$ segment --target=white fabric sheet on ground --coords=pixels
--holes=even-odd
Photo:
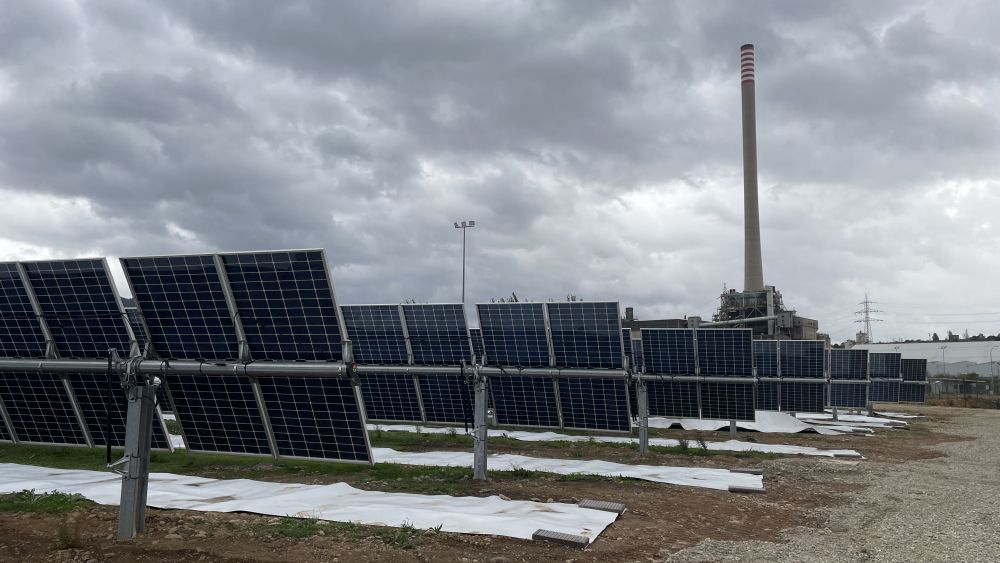
[[[831,422],[844,425],[857,424],[871,425],[873,427],[887,427],[898,426],[903,427],[909,425],[905,421],[892,419],[884,417],[850,414],[838,414],[838,420],[834,422],[832,414],[828,413],[797,413],[796,417],[801,420],[806,421],[815,421],[824,424]]]
[[[490,471],[506,471],[525,470],[567,475],[594,475],[610,477],[625,477],[661,483],[725,490],[735,487],[764,491],[762,476],[738,473],[723,469],[640,465],[633,465],[597,460],[575,460],[531,457],[511,454],[493,454],[488,456],[487,466]],[[375,463],[390,463],[423,466],[473,467],[473,452],[401,452],[386,448],[371,448]]]
[[[756,411],[755,421],[737,421],[737,427],[746,430],[768,433],[784,433],[815,432],[825,435],[858,434],[872,432],[867,429],[850,427],[842,425],[825,425],[807,424],[785,413],[770,411]],[[650,427],[657,428],[670,428],[674,426],[678,426],[686,430],[699,431],[717,431],[729,428],[729,422],[725,421],[705,419],[678,419],[655,417],[648,418]]]
[[[457,497],[359,490],[343,483],[320,485],[263,482],[243,479],[221,480],[164,473],[151,473],[147,505],[160,508],[183,509],[211,512],[248,512],[277,516],[287,516],[398,527],[408,524],[420,529],[440,527],[447,532],[494,535],[530,539],[535,530],[544,529],[584,536],[592,541],[618,516],[610,512],[586,509],[570,504],[504,500],[499,497]],[[109,472],[57,469],[14,464],[0,464],[0,492],[6,493],[29,489],[39,493],[56,491],[79,494],[99,504],[116,505],[120,502],[121,478]]]
[[[708,450],[715,451],[752,452],[829,457],[862,457],[857,451],[846,449],[823,449],[812,447],[777,444],[763,444],[731,440],[718,442],[705,442]],[[508,438],[520,441],[537,442],[549,441],[568,442],[588,442],[638,444],[638,439],[626,436],[595,436],[569,435],[553,432],[536,432],[489,429],[489,438]],[[465,433],[452,427],[429,427],[409,425],[370,425],[368,430],[398,431],[416,433],[438,434]],[[664,438],[649,438],[649,446],[675,447],[680,444],[679,440]]]
[[[876,411],[876,414],[882,416],[886,417],[902,419],[923,418],[924,415],[911,414],[895,412],[890,412]]]

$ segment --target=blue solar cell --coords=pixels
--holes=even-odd
[[[419,385],[426,421],[430,423],[472,423],[474,403],[473,386],[467,378],[461,375],[453,374],[420,374],[418,378]]]
[[[698,359],[702,376],[753,377],[753,356],[752,333],[751,329],[697,329],[698,345]]]
[[[698,402],[698,383],[690,381],[676,381],[652,379],[647,379],[647,394],[650,416],[657,416],[675,418],[699,418],[700,414]]]
[[[623,349],[618,302],[563,302],[546,304],[551,332],[556,367],[579,368],[623,369]]]
[[[489,382],[495,405],[495,416],[498,424],[514,426],[559,427],[558,403],[555,384],[551,378],[514,375],[491,376]]]
[[[462,304],[404,304],[403,311],[415,365],[453,366],[471,362],[471,350],[468,329]]]
[[[303,377],[260,377],[259,382],[278,450],[280,456],[316,458],[349,461],[372,461],[367,441],[367,432],[351,381],[347,378]]]
[[[636,365],[634,359],[634,355],[631,337],[631,329],[626,328],[621,329],[624,352],[625,357],[627,358],[634,372],[636,369]]]
[[[901,402],[914,403],[924,403],[926,398],[926,385],[922,383],[904,382],[900,385],[899,400]]]
[[[782,378],[814,378],[821,379],[825,377],[825,342],[817,340],[783,340],[778,343],[781,358],[780,373]]]
[[[103,259],[83,259],[24,263],[32,287],[61,357],[68,358],[107,358],[109,348],[114,348],[124,355],[128,354],[130,340],[121,308],[111,283],[111,279]]]
[[[25,357],[44,357],[46,349],[45,338],[15,263],[0,263],[0,356],[12,358]]]
[[[778,361],[777,342],[772,340],[754,340],[753,345],[754,361],[757,377],[778,377]],[[777,406],[773,409],[761,409],[764,410],[777,410]]]
[[[776,411],[780,410],[779,390],[780,382],[771,380],[773,381],[758,381],[756,393],[756,410]]]
[[[346,305],[341,307],[347,333],[352,342],[355,363],[373,365],[405,365],[409,363],[404,332],[397,305]]]
[[[927,359],[901,359],[900,362],[902,378],[905,381],[926,381],[927,377]]]
[[[871,379],[901,379],[901,353],[869,353],[869,373]]]
[[[899,402],[900,386],[900,382],[895,380],[872,379],[869,389],[869,399],[873,402]]]
[[[109,405],[109,393],[107,376],[103,374],[74,373],[67,375],[94,444],[100,446],[106,445],[105,432],[107,425],[107,410],[111,408],[111,442],[113,447],[123,447],[125,440],[128,401],[119,379],[115,377],[111,387],[111,400]],[[169,449],[169,443],[158,415],[154,413],[153,422],[151,447],[159,449]]]
[[[0,376],[0,400],[6,408],[12,428],[18,441],[51,444],[87,445],[87,443],[78,419],[72,407],[64,382],[59,375],[45,372],[33,373],[10,371],[1,371]]]
[[[189,448],[198,451],[259,454],[271,454],[259,409],[249,379],[240,375],[171,374],[167,378],[167,391]]]
[[[700,386],[702,418],[718,420],[747,420],[751,421],[755,419],[753,383],[701,382]]]
[[[695,357],[693,331],[686,329],[641,329],[643,361],[646,373],[665,375],[695,375]]]
[[[477,305],[478,312],[484,343],[485,354],[489,365],[498,366],[533,367],[549,366],[549,358],[544,315],[544,305],[540,303],[490,303]]]
[[[868,379],[868,354],[867,350],[855,349],[832,349],[830,352],[830,380],[864,380]],[[840,406],[852,406],[850,405],[837,405]]]
[[[631,430],[626,381],[621,377],[615,378],[558,378],[559,395],[564,427],[572,429],[618,431],[626,432]]]
[[[781,410],[786,412],[821,413],[825,412],[825,383],[821,380],[815,383],[791,382],[781,382]]]
[[[144,350],[148,341],[148,337],[138,309],[132,308],[126,308],[125,311],[134,336],[140,351]]]
[[[235,253],[221,255],[252,359],[326,361],[338,361],[342,359],[341,334],[333,291],[322,250]]]
[[[146,323],[152,344],[160,357],[176,359],[238,360],[238,346],[234,324],[227,305],[222,285],[212,254],[184,256],[140,258],[123,258],[122,262],[138,306]]]
[[[469,331],[470,340],[472,345],[473,351],[478,362],[483,362],[484,350],[483,338],[481,329],[475,328],[470,328]]]
[[[362,395],[368,420],[418,422],[422,420],[418,391],[412,374],[388,372],[384,373],[365,373],[360,375]]]
[[[829,387],[830,395],[830,406],[848,408],[864,408],[868,402],[868,383],[831,383]]]

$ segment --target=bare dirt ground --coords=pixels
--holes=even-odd
[[[289,537],[288,520],[247,514],[221,514],[149,509],[146,534],[130,543],[113,541],[117,514],[114,507],[91,507],[70,516],[60,515],[0,513],[0,561],[367,561],[591,561],[838,560],[995,560],[1000,552],[996,531],[1000,520],[1000,411],[905,407],[930,415],[914,422],[909,430],[880,430],[875,437],[739,434],[744,440],[859,449],[868,459],[862,462],[814,458],[758,458],[661,454],[642,461],[634,451],[588,443],[575,448],[506,444],[491,450],[560,457],[678,465],[764,468],[766,495],[747,495],[634,481],[610,480],[570,481],[535,477],[492,481],[473,491],[477,495],[503,494],[514,499],[573,501],[589,498],[624,502],[629,509],[586,550],[507,538],[426,532],[399,537],[364,526],[324,525],[301,532],[308,537]],[[77,548],[57,548],[59,530],[78,530]],[[692,433],[658,430],[654,435],[695,437]],[[707,433],[708,439],[728,439],[726,433]]]

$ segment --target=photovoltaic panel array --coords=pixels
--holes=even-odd
[[[770,380],[762,380],[757,382],[756,399],[756,410],[780,411],[780,405],[779,390],[782,383],[776,379]]]
[[[422,374],[417,377],[423,406],[426,422],[435,423],[471,423],[473,419],[473,388],[470,380],[462,375],[452,374]]]
[[[197,451],[271,455],[265,429],[250,381],[247,377],[235,374],[217,375],[170,373],[166,379],[168,392],[189,449]]]
[[[104,259],[83,259],[34,262],[24,263],[31,286],[51,332],[60,356],[64,358],[107,358],[109,348],[114,348],[126,356],[130,348],[130,339],[121,308],[112,284]]]
[[[868,379],[868,354],[867,350],[855,349],[832,349],[830,352],[830,380],[864,380]]]
[[[778,377],[778,342],[771,340],[756,340],[752,342],[755,368],[757,377],[773,378]]]
[[[221,255],[252,359],[324,361],[338,361],[342,359],[341,336],[336,305],[322,250],[234,253]]]
[[[659,380],[654,378],[647,379],[647,398],[649,415],[674,418],[700,418],[698,382],[692,381]]]
[[[0,263],[0,356],[11,358],[29,358],[44,357],[46,349],[45,337],[30,301],[27,291],[20,276],[16,263]]]
[[[783,340],[777,343],[781,354],[780,375],[784,378],[808,378],[823,379],[825,375],[824,363],[825,357],[825,345],[823,341],[815,340]]]
[[[160,357],[172,359],[238,360],[238,346],[234,323],[228,308],[221,280],[212,255],[190,255],[166,257],[122,258],[122,264],[139,308],[146,322],[152,344]]]
[[[643,360],[646,373],[660,375],[695,375],[695,357],[694,336],[692,331],[688,329],[641,329]]]
[[[926,395],[927,363],[927,359],[901,359],[901,370],[903,382],[901,383],[898,397],[900,402],[921,403],[925,402]]]
[[[127,318],[140,351],[144,350],[148,341],[148,337],[139,312],[136,308],[126,308],[125,310]]]
[[[115,376],[110,389],[107,376],[103,374],[73,373],[67,375],[87,426],[94,445],[101,446],[106,445],[107,414],[110,408],[111,422],[111,443],[113,447],[124,447],[128,401],[119,379]],[[170,450],[169,442],[164,430],[164,426],[157,412],[153,420],[151,448]]]
[[[848,408],[865,408],[868,402],[868,383],[858,383],[851,382],[847,383],[831,383],[829,387],[830,399],[830,406]]]
[[[901,354],[897,353],[869,353],[869,373],[871,379],[901,379]]]
[[[606,430],[626,432],[631,431],[631,425],[626,382],[624,378],[558,378],[559,396],[564,428],[591,430]]]
[[[452,366],[471,363],[471,349],[463,304],[404,304],[403,309],[415,365]]]
[[[633,355],[631,334],[631,330],[627,328],[621,329],[625,357],[629,360],[631,368],[635,371],[636,366],[634,362]]]
[[[642,340],[638,337],[641,335],[635,335],[632,339],[631,349],[632,349],[631,359],[634,372],[640,372],[644,371],[643,356],[643,351]]]
[[[872,402],[899,402],[901,381],[897,380],[873,379],[869,387],[869,397]]]
[[[752,331],[748,329],[698,329],[697,333],[699,354],[698,359],[702,376],[730,377],[753,377],[753,360]]]
[[[401,319],[399,315],[399,305],[346,305],[341,308],[347,332],[352,342],[354,361],[359,364],[378,365],[408,365],[408,357],[405,336]]]
[[[6,408],[16,439],[20,442],[67,445],[87,445],[87,441],[73,407],[64,382],[59,375],[45,372],[35,373],[12,371],[0,371],[0,400]]]
[[[290,457],[303,457],[349,461],[370,461],[370,456],[366,430],[351,381],[346,378],[302,377],[260,377],[259,382],[276,443],[278,455]]]
[[[754,420],[754,387],[752,383],[701,382],[700,386],[702,418],[720,420]]]
[[[622,335],[617,302],[561,302],[563,303],[545,303],[549,320],[556,367],[606,369],[624,369]]]
[[[484,355],[484,348],[482,332],[480,328],[470,328],[469,331],[470,340],[472,345],[473,351],[478,362],[482,362]]]
[[[384,421],[423,422],[416,383],[412,374],[399,372],[367,373],[360,374],[361,389],[368,420]]]
[[[549,366],[548,343],[546,333],[544,303],[489,303],[477,305],[477,309],[483,338],[485,354],[488,364],[494,366],[529,367],[542,367]]]
[[[781,410],[787,412],[820,413],[825,412],[825,398],[826,386],[824,380],[820,379],[815,382],[795,382],[781,381]]]
[[[927,377],[927,359],[901,359],[900,362],[902,378],[905,381],[909,381],[913,382],[920,381],[926,381]]]
[[[926,398],[926,386],[922,383],[903,382],[900,386],[899,402],[916,403],[924,403]]]
[[[498,424],[516,426],[533,426],[557,428],[560,426],[559,415],[559,402],[556,396],[556,385],[552,378],[515,375],[497,375],[490,377],[489,382],[495,406],[495,416]]]

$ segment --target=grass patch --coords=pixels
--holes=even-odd
[[[164,420],[164,423],[167,429],[170,434],[178,435],[182,434],[180,423],[176,420]]]
[[[74,549],[82,547],[83,544],[81,535],[80,524],[78,520],[70,516],[62,521],[57,529],[56,547],[59,549]]]
[[[39,494],[32,490],[24,490],[15,493],[0,495],[0,512],[59,514],[68,513],[82,507],[94,506],[94,503],[77,494],[68,494],[58,492]]]
[[[302,539],[318,535],[351,540],[359,540],[372,537],[378,538],[388,546],[398,549],[411,549],[421,544],[425,535],[437,535],[442,531],[440,526],[426,530],[421,530],[405,522],[399,527],[372,526],[353,523],[328,522],[304,518],[284,517],[276,523],[252,526],[253,528],[271,535],[295,539]]]

